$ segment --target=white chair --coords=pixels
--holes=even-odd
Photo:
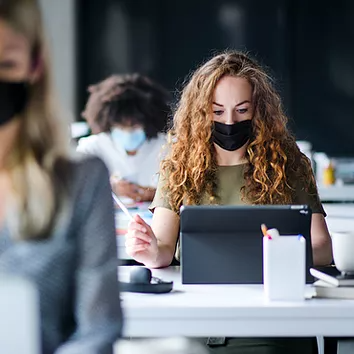
[[[207,354],[206,348],[199,343],[187,338],[182,338],[176,337],[178,338],[147,339],[143,339],[121,340],[117,341],[114,346],[114,354],[142,354],[140,353],[149,354]]]
[[[35,287],[29,282],[23,279],[6,276],[0,276],[0,353],[13,353],[40,354],[40,336],[39,313],[39,298]]]

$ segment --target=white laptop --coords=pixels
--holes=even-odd
[[[7,353],[18,354],[16,353],[36,354],[40,354],[40,331],[39,308],[39,297],[36,288],[30,282],[20,278],[4,275],[0,275],[0,353]]]

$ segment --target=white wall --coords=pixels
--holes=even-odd
[[[74,116],[76,105],[76,76],[75,67],[76,53],[75,4],[75,0],[40,0],[46,29],[46,36],[48,40],[54,73],[54,84],[59,97],[60,105],[64,113],[69,114],[71,119],[75,120]]]

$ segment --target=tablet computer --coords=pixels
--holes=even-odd
[[[269,205],[265,206],[182,206],[180,217],[181,259],[182,283],[187,284],[263,284],[263,236],[261,230],[261,224],[266,224],[268,228],[277,228],[281,235],[303,235],[306,240],[306,281],[309,283],[314,281],[309,271],[313,264],[311,238],[310,232],[311,226],[311,209],[305,205]]]

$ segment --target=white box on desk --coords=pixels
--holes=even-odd
[[[305,299],[305,289],[306,279],[305,275],[306,269],[306,239],[302,236],[281,236],[271,239],[267,237],[263,237],[263,278],[265,295],[268,300],[281,301],[300,301]]]

